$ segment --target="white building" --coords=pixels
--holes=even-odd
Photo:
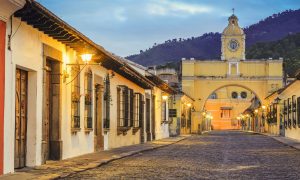
[[[35,1],[27,1],[24,7],[16,12],[7,25],[7,34],[11,35],[6,44],[5,83],[4,138],[4,173],[14,172],[15,168],[40,165],[49,160],[59,160],[97,151],[140,143],[169,136],[167,119],[168,115],[168,103],[163,102],[163,97],[168,96],[172,90],[157,77],[147,77],[144,73],[140,74],[138,69],[131,67],[121,59],[113,55],[100,46],[96,44]],[[91,63],[87,61],[89,53],[93,55]],[[151,124],[155,121],[155,126]]]

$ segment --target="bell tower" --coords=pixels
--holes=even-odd
[[[246,60],[245,59],[245,36],[244,31],[240,28],[238,24],[238,19],[236,15],[235,17],[234,10],[233,8],[233,13],[228,19],[228,25],[224,30],[222,34],[221,40],[222,44],[221,47],[222,54],[221,56],[221,60],[234,61]]]

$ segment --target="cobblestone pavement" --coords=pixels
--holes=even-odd
[[[271,179],[300,179],[300,151],[286,146],[269,137],[256,134],[233,131],[216,131],[205,135],[199,136],[192,136],[178,143],[158,149],[135,155],[130,157],[115,161],[97,168],[79,173],[65,179],[223,179],[258,179],[262,180]]]

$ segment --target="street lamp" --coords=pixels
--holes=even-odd
[[[85,61],[85,65],[86,64],[91,61],[93,54],[91,54],[85,53],[87,54],[83,54],[82,53],[81,58],[83,61],[84,63]]]
[[[168,96],[167,95],[163,95],[162,98],[164,101],[168,100]]]

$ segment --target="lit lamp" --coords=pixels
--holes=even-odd
[[[82,54],[81,57],[83,61],[84,63],[85,61],[85,65],[86,64],[91,61],[93,54]]]
[[[191,103],[188,103],[187,106],[190,107],[191,107]]]
[[[258,113],[258,109],[255,109],[255,113]]]
[[[167,95],[163,95],[162,98],[165,102],[168,98],[168,96]]]
[[[263,104],[262,109],[266,109],[266,105],[265,107]]]

